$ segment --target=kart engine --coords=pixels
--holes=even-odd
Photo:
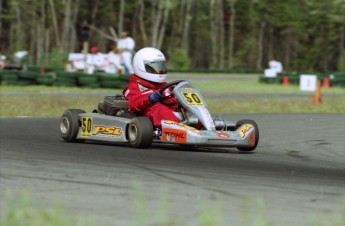
[[[99,102],[98,107],[98,111],[106,115],[115,116],[117,116],[117,113],[121,110],[127,110],[128,108],[128,103],[126,99],[121,95],[117,95],[113,96],[106,96],[103,101]]]

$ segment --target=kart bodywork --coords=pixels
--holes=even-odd
[[[132,146],[138,148],[149,148],[153,142],[157,142],[198,146],[212,146],[235,147],[242,151],[251,151],[255,149],[258,143],[259,137],[259,132],[257,124],[252,120],[244,119],[235,123],[223,120],[219,117],[213,118],[209,112],[206,102],[199,91],[193,85],[186,81],[180,80],[169,83],[160,90],[161,94],[167,88],[173,89],[173,96],[175,96],[178,102],[178,109],[174,114],[180,119],[179,123],[162,119],[162,128],[154,128],[150,120],[146,118],[129,111],[127,101],[121,96],[115,96],[107,97],[98,105],[98,109],[91,113],[86,113],[85,111],[77,109],[69,109],[65,111],[61,118],[60,125],[61,135],[64,140],[68,142],[89,140],[94,141],[103,141],[117,143],[128,143]],[[170,104],[163,100],[163,104]]]

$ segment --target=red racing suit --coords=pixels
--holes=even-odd
[[[138,113],[150,119],[155,127],[161,127],[161,120],[169,120],[179,122],[178,118],[177,118],[173,112],[174,110],[174,106],[169,106],[162,104],[158,102],[154,104],[150,104],[149,97],[150,93],[158,91],[167,83],[154,83],[143,79],[139,77],[134,74],[130,74],[129,83],[127,87],[123,91],[123,95],[128,101],[128,105],[130,110]],[[172,92],[169,90],[165,90],[162,96],[168,96]],[[171,102],[175,102],[176,100],[175,98],[171,98],[167,101]]]

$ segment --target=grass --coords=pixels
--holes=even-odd
[[[260,83],[256,80],[237,80],[229,79],[205,80],[201,79],[197,81],[193,81],[192,84],[196,87],[202,92],[221,93],[237,93],[270,94],[274,93],[285,94],[291,94],[302,93],[297,85],[291,85],[287,87],[277,84],[268,84]],[[33,86],[14,86],[0,85],[0,93],[15,93],[19,92],[42,93],[49,92],[53,93],[64,92],[89,92],[94,93],[101,92],[117,92],[119,93],[123,90],[118,90],[103,88],[68,87],[40,86],[37,85]],[[345,89],[340,87],[332,87],[328,89],[322,89],[322,92],[326,94],[345,94]]]
[[[193,85],[199,89],[203,92],[204,91],[216,93],[242,93],[265,94],[273,94],[277,93],[282,94],[292,94],[303,93],[299,90],[299,86],[295,85],[289,85],[288,87],[284,87],[279,84],[268,84],[260,83],[255,80],[212,80],[203,81],[202,79],[199,81],[193,82]],[[322,92],[326,94],[345,94],[345,89],[340,87],[333,87],[328,89],[322,89]]]
[[[202,79],[192,83],[203,93],[217,93],[220,97],[210,97],[206,99],[211,113],[220,113],[224,114],[239,113],[345,113],[345,94],[345,89],[340,87],[334,87],[327,89],[322,89],[323,98],[323,104],[311,105],[312,93],[295,97],[284,97],[275,94],[302,94],[297,85],[291,85],[287,88],[277,84],[265,84],[259,83],[255,80],[225,80],[204,80]],[[67,108],[75,108],[82,109],[89,112],[97,107],[98,102],[102,100],[104,95],[109,95],[109,93],[121,93],[122,90],[108,89],[97,89],[72,87],[68,88],[64,87],[32,86],[23,87],[21,86],[1,86],[1,91],[0,104],[1,108],[0,117],[29,116],[60,116]],[[227,98],[222,97],[222,94],[241,94],[246,93],[252,94],[252,97],[235,99]],[[267,96],[257,95],[259,94],[271,94]],[[67,95],[58,95],[67,93]],[[20,93],[23,95],[15,95]]]
[[[74,96],[70,97],[62,96],[35,96],[28,95],[24,96],[11,96],[0,99],[1,112],[0,116],[4,117],[23,116],[60,116],[66,109],[73,108],[82,109],[89,112],[96,108],[98,103],[103,98],[92,96],[91,97],[85,96]]]
[[[82,220],[74,213],[70,213],[64,210],[60,205],[56,204],[53,207],[43,208],[36,207],[32,205],[29,194],[24,193],[18,198],[13,198],[13,195],[11,193],[7,193],[6,200],[6,209],[1,210],[3,211],[2,215],[0,219],[0,225],[5,226],[92,226],[96,225],[90,220]]]
[[[321,104],[311,104],[311,98],[288,98],[284,99],[280,98],[264,98],[237,100],[226,100],[226,105],[225,106],[223,100],[216,100],[212,99],[208,100],[208,104],[210,112],[215,113],[231,114],[232,113],[345,113],[345,97],[329,98],[325,98]]]
[[[3,209],[0,218],[0,225],[5,226],[87,226],[100,225],[88,218],[83,218],[74,212],[68,212],[60,205],[56,204],[52,206],[44,207],[39,207],[32,205],[30,197],[27,193],[23,193],[14,197],[12,193],[7,192],[5,204],[6,208]],[[260,198],[257,198],[255,203],[248,203],[247,199],[242,215],[242,219],[239,225],[244,226],[273,226],[276,225],[266,219],[264,200]],[[207,204],[201,208],[197,217],[200,226],[221,226],[230,221],[223,215],[224,211],[220,205]],[[345,202],[344,207],[331,215],[318,214],[316,219],[309,225],[314,226],[341,226],[345,225]],[[137,225],[143,226],[150,225],[148,222],[148,216],[152,217],[152,215],[147,214],[147,204],[141,195],[137,193],[135,200],[136,212],[137,216],[131,216],[133,217],[137,217]],[[165,211],[165,213],[160,213],[160,225],[174,226],[175,225],[184,225],[184,223],[177,220],[172,220],[167,216],[168,208],[165,206],[169,205],[165,202],[159,211],[154,212],[160,212]],[[254,215],[250,214],[252,208],[255,208]]]

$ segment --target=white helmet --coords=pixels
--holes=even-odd
[[[155,48],[149,47],[147,47],[140,50],[136,53],[134,57],[133,62],[134,71],[137,76],[149,81],[160,83],[164,82],[167,76],[166,61],[164,54],[159,50]]]

